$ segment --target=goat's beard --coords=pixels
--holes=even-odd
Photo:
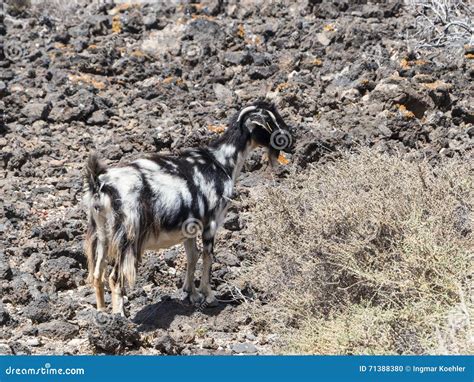
[[[268,158],[271,168],[277,168],[279,164],[278,159],[280,155],[280,151],[273,148],[274,147],[269,147],[268,150]]]

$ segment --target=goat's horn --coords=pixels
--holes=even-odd
[[[256,110],[258,108],[255,106],[251,106],[244,108],[240,113],[238,117],[237,122],[239,122],[244,115],[249,112],[252,111]]]

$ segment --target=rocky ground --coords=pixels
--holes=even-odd
[[[371,146],[388,153],[406,153],[414,160],[426,158],[434,163],[446,156],[473,157],[474,115],[474,47],[470,44],[418,50],[414,11],[400,2],[330,2],[226,1],[209,0],[191,4],[176,1],[129,4],[107,4],[51,1],[32,5],[13,0],[0,16],[3,53],[0,57],[0,107],[3,113],[0,128],[1,202],[0,229],[0,354],[64,354],[116,353],[137,354],[195,354],[272,353],[279,333],[269,333],[254,321],[248,303],[259,304],[266,292],[238,283],[238,277],[252,248],[252,232],[246,230],[256,195],[275,182],[285,181],[290,167],[302,171],[309,165],[322,165],[337,155],[337,150]],[[136,285],[128,294],[129,320],[94,312],[95,296],[86,281],[86,267],[82,246],[86,218],[81,204],[82,186],[81,174],[88,152],[95,148],[110,164],[142,152],[171,151],[201,145],[216,137],[235,110],[259,97],[274,99],[287,122],[297,127],[294,153],[288,156],[289,164],[271,175],[260,152],[253,153],[238,183],[236,202],[219,236],[213,275],[220,302],[219,307],[199,309],[182,302],[178,290],[183,281],[184,257],[181,247],[146,255]]]

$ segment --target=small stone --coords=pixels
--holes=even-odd
[[[235,52],[226,52],[224,55],[223,59],[225,64],[230,65],[246,65],[251,63],[252,61],[252,57],[248,52],[242,51],[239,51]]]
[[[57,320],[53,320],[53,321],[42,323],[38,325],[38,335],[41,336],[54,339],[59,339],[66,340],[71,338],[78,334],[79,331],[77,326],[65,321]]]
[[[394,99],[403,93],[401,88],[398,84],[394,84],[390,83],[380,82],[375,88],[370,95],[370,99],[378,101],[384,101]]]
[[[43,295],[38,299],[31,301],[29,305],[25,308],[23,312],[25,316],[32,320],[33,323],[40,323],[49,321],[51,319],[51,315],[53,311],[52,307],[50,303],[47,295]]]
[[[176,343],[172,337],[169,334],[165,333],[163,334],[158,336],[153,342],[153,347],[162,353],[171,355],[173,354],[177,354],[176,352],[177,348]]]
[[[378,5],[369,4],[365,4],[362,8],[362,17],[365,18],[375,18],[382,19],[383,17],[383,12]]]
[[[350,88],[352,89],[348,89],[342,92],[341,96],[341,100],[344,100],[355,101],[360,98],[360,91],[355,88]]]
[[[165,263],[170,267],[174,267],[176,265],[176,261],[179,254],[179,252],[175,249],[174,248],[172,249],[166,250],[163,255]]]
[[[10,347],[6,344],[0,344],[0,355],[12,355],[13,353]]]
[[[177,23],[170,23],[161,30],[154,30],[149,34],[148,38],[144,39],[141,46],[141,50],[145,53],[154,56],[159,56],[170,53],[175,54],[179,51],[181,37],[185,27]]]
[[[152,29],[157,27],[158,23],[156,16],[152,15],[148,15],[144,17],[143,18],[143,24],[146,28],[147,29]]]
[[[7,88],[6,84],[2,81],[0,81],[0,96],[2,96],[2,97],[6,95],[7,95]]]
[[[267,66],[271,64],[273,60],[274,60],[272,55],[268,53],[253,53],[251,57],[252,60],[255,66]]]
[[[474,109],[465,107],[459,105],[454,107],[453,108],[451,112],[453,117],[453,118],[462,120],[467,123],[472,124],[474,124]]]
[[[83,345],[87,342],[87,339],[79,338],[73,338],[75,339],[71,339],[67,344],[68,346],[77,348]]]
[[[94,111],[87,121],[88,124],[93,125],[102,125],[108,122],[110,120],[109,119],[104,111],[105,110],[97,110],[95,111]]]
[[[254,341],[258,338],[252,333],[247,333],[245,336],[247,340],[252,341]]]
[[[136,348],[140,346],[140,335],[135,325],[130,322],[125,318],[118,315],[103,315],[101,319],[92,324],[88,332],[88,339],[90,344],[96,352],[101,352],[109,354],[114,354],[121,353],[127,349]]]
[[[213,338],[208,338],[204,339],[202,344],[203,348],[208,349],[217,349],[218,347],[218,346],[215,342]]]
[[[435,81],[434,77],[428,74],[416,74],[412,79],[418,83],[431,83],[435,82]]]
[[[51,104],[47,103],[33,102],[35,103],[29,103],[23,108],[22,112],[24,116],[28,118],[29,122],[33,122],[37,120],[44,119],[42,120],[46,119],[51,109],[50,105]]]
[[[0,252],[0,279],[7,280],[11,280],[12,276],[12,272],[8,261],[6,255],[2,252]]]
[[[175,335],[175,340],[177,343],[184,344],[189,344],[193,343],[195,338],[195,334],[192,328],[182,328],[182,330]]]
[[[60,290],[69,289],[77,286],[76,282],[76,278],[74,276],[80,266],[76,260],[72,258],[64,256],[60,256],[59,258],[53,259],[43,262],[40,270],[46,279],[54,286],[56,290]]]
[[[278,66],[276,65],[269,65],[271,66],[253,67],[251,68],[248,73],[250,79],[254,80],[267,79],[278,71]]]
[[[223,225],[225,229],[227,229],[231,231],[240,231],[243,227],[239,218],[239,214],[238,214],[234,212],[229,212],[225,220],[224,225]]]
[[[390,137],[393,133],[391,129],[386,125],[386,124],[382,123],[378,125],[378,128],[381,133],[384,137]]]
[[[29,347],[25,344],[24,344],[17,341],[10,343],[10,347],[14,355],[30,355],[31,353],[31,351]]]
[[[237,343],[239,344],[234,344],[231,346],[231,350],[235,353],[245,353],[247,354],[252,353],[256,353],[257,351],[257,349],[255,345],[251,343]]]
[[[33,339],[29,339],[26,341],[26,345],[32,347],[36,347],[41,345],[41,341],[37,338],[31,338]]]
[[[473,138],[474,136],[474,126],[469,128],[466,131],[467,135],[471,138]]]
[[[22,272],[35,274],[38,271],[41,264],[43,260],[43,257],[38,253],[33,253],[22,263],[20,264],[19,269]]]
[[[215,83],[213,86],[214,91],[216,98],[218,101],[228,105],[232,104],[233,100],[233,92],[229,89],[223,85],[219,83]]]
[[[10,320],[10,316],[8,312],[5,308],[2,302],[0,300],[0,325],[6,325]]]
[[[15,277],[10,284],[11,292],[3,296],[4,302],[10,302],[14,304],[25,304],[29,302],[32,298],[29,286],[27,282],[21,277]]]
[[[37,325],[26,325],[22,330],[22,335],[26,337],[31,336],[37,337],[38,333]]]
[[[220,262],[226,265],[231,266],[238,266],[240,263],[239,259],[234,255],[230,253],[225,253],[219,256],[219,258]]]
[[[317,41],[324,46],[328,46],[331,42],[331,41],[325,33],[317,33],[316,36]]]

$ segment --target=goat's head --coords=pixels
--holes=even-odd
[[[237,122],[244,126],[250,131],[253,146],[261,146],[267,149],[270,162],[272,166],[276,164],[278,160],[281,151],[289,152],[292,146],[293,140],[290,127],[286,124],[274,105],[265,101],[258,101],[253,104],[241,110],[238,117]]]

